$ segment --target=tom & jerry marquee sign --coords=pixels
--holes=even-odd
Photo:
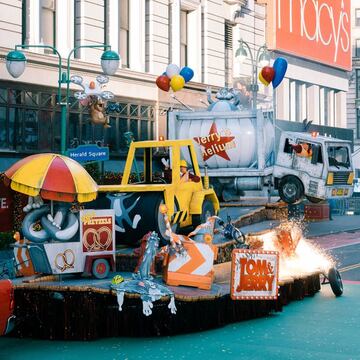
[[[351,17],[350,0],[258,0],[258,2],[267,3],[267,44],[269,48],[326,64],[346,70],[351,70]]]
[[[279,256],[278,252],[271,251],[240,249],[235,249],[232,254],[231,296],[232,300],[255,300],[260,299],[264,300],[277,299],[278,295],[278,276]]]

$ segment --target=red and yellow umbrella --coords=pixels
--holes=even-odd
[[[70,202],[76,201],[83,202],[88,202],[96,199],[97,195],[98,186],[85,169],[77,162],[67,157],[56,154],[47,153],[29,156],[19,161],[9,168],[5,173],[5,181],[11,182],[11,188],[16,191],[32,196],[40,195],[44,199],[59,201]]]

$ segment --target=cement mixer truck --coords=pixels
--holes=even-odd
[[[172,111],[168,113],[168,139],[193,139],[201,172],[207,170],[210,180],[219,198],[226,193],[238,196],[249,190],[262,190],[266,186],[274,186],[278,191],[280,198],[287,203],[294,203],[305,197],[314,203],[329,198],[351,197],[353,192],[353,167],[351,157],[351,142],[304,132],[282,132],[277,144],[275,140],[275,127],[270,117],[264,117],[262,111],[239,110],[236,94],[223,88],[217,95],[218,101],[212,101],[208,95],[209,107],[204,111]],[[181,154],[188,161],[187,154]]]

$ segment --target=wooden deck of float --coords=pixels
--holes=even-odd
[[[294,300],[300,300],[307,296],[313,296],[320,288],[320,277],[318,273],[313,273],[298,279],[287,279],[280,284],[279,296],[277,300],[237,301],[231,300],[229,292],[229,283],[214,283],[212,288],[208,291],[185,287],[169,287],[174,292],[177,310],[177,315],[172,315],[168,308],[169,298],[164,298],[154,303],[153,314],[147,318],[142,312],[142,302],[138,295],[126,294],[122,312],[118,311],[116,292],[110,289],[110,279],[102,280],[67,278],[60,281],[45,281],[25,283],[15,280],[15,314],[20,321],[12,336],[51,339],[89,340],[104,337],[127,336],[149,336],[170,335],[200,331],[223,326],[229,323],[252,319],[269,315],[271,312],[282,311],[283,306]],[[123,274],[124,278],[129,278],[130,274]]]

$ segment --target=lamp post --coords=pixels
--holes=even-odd
[[[16,45],[14,50],[9,52],[6,57],[6,66],[8,71],[12,77],[17,78],[24,72],[27,60],[24,54],[19,49],[37,48],[50,49],[58,56],[58,69],[59,73],[58,84],[58,99],[61,110],[61,153],[64,155],[66,151],[66,116],[69,97],[70,71],[70,67],[71,55],[77,50],[81,48],[98,48],[105,49],[101,57],[101,64],[103,71],[106,75],[113,75],[116,71],[118,69],[120,58],[116,52],[112,51],[110,46],[105,44],[97,45],[81,45],[76,47],[71,50],[67,58],[67,71],[62,71],[62,58],[58,51],[55,47],[48,45],[27,45],[23,44],[21,45]],[[62,97],[61,92],[62,88],[62,84],[66,84],[66,90],[65,101],[62,101]]]
[[[261,46],[257,49],[255,59],[252,52],[247,42],[246,42],[241,39],[239,42],[239,47],[236,52],[235,57],[239,59],[242,63],[248,56],[247,50],[248,50],[250,57],[252,69],[252,73],[251,82],[247,89],[252,92],[252,109],[256,111],[257,105],[257,95],[259,88],[257,83],[258,71],[258,62],[262,67],[269,65],[270,61],[270,55],[267,49],[266,45]]]

